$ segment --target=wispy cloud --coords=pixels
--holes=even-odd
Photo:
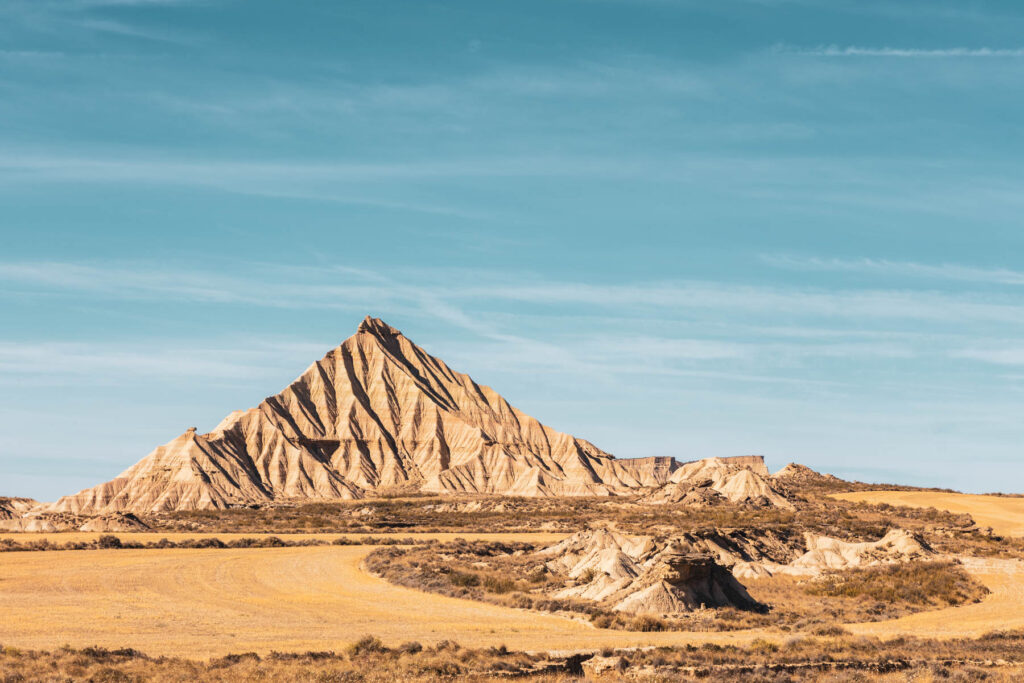
[[[43,342],[21,343],[0,341],[0,381],[29,377],[44,384],[79,383],[84,377],[100,383],[137,383],[140,379],[158,377],[164,380],[179,378],[191,379],[202,378],[209,381],[246,380],[267,376],[270,369],[297,367],[313,358],[318,358],[327,350],[313,343],[297,342],[254,342],[250,340],[237,340],[233,343],[222,342],[218,344],[151,343],[135,346],[105,342]]]
[[[861,215],[866,208],[942,216],[977,216],[977,204],[984,202],[993,216],[1006,215],[1008,220],[1024,207],[1024,197],[1009,179],[1014,167],[968,167],[958,162],[960,170],[971,170],[971,182],[944,171],[953,165],[941,159],[903,159],[887,161],[881,169],[877,159],[843,159],[818,156],[758,156],[697,153],[683,157],[578,152],[525,154],[521,153],[450,156],[440,160],[426,155],[380,159],[342,156],[326,161],[295,158],[229,158],[140,148],[119,156],[86,148],[77,153],[71,150],[30,149],[0,142],[0,187],[15,188],[67,183],[165,189],[195,188],[242,195],[317,201],[492,221],[539,220],[536,215],[499,202],[487,204],[462,191],[456,180],[493,184],[507,179],[528,182],[549,180],[627,181],[647,184],[651,178],[733,201],[740,197],[788,211],[835,214],[837,207]],[[714,133],[719,136],[745,136],[744,130],[726,127]]]
[[[137,265],[63,262],[0,262],[0,280],[24,289],[63,290],[73,297],[85,293],[117,299],[162,299],[214,304],[242,304],[263,307],[332,308],[359,306],[369,302],[387,305],[422,305],[428,300],[437,306],[489,302],[515,302],[535,305],[670,311],[727,311],[792,320],[807,317],[838,320],[912,320],[954,324],[969,320],[1024,324],[1024,302],[1017,299],[912,289],[828,289],[787,286],[759,286],[713,281],[652,281],[606,285],[544,278],[530,273],[503,273],[450,269],[383,273],[369,268],[321,267],[294,268],[242,263],[241,273],[226,274],[168,266],[150,268]],[[947,270],[936,266],[941,275]]]
[[[187,45],[196,43],[195,36],[163,29],[155,29],[125,22],[106,19],[85,19],[78,22],[79,26],[89,31],[112,34],[120,36],[181,45]]]
[[[1024,271],[995,267],[979,267],[953,263],[931,264],[903,261],[894,261],[882,259],[846,259],[807,257],[773,254],[762,255],[761,260],[770,266],[792,270],[809,271],[871,273],[895,276],[1005,285],[1024,285]]]
[[[0,160],[0,173],[8,174],[13,181],[19,177],[35,181],[62,180],[102,182],[165,182],[186,185],[217,185],[232,187],[242,183],[257,187],[261,183],[279,183],[292,177],[296,184],[312,181],[362,183],[384,180],[454,177],[510,177],[523,176],[552,177],[585,174],[599,174],[611,177],[637,173],[641,169],[627,160],[617,167],[611,159],[550,156],[532,156],[452,159],[445,161],[411,160],[387,162],[339,161],[334,162],[233,160],[213,159],[184,159],[162,156],[111,158],[84,156],[23,154],[8,150]]]
[[[164,157],[134,158],[106,158],[37,156],[9,153],[0,158],[0,177],[10,183],[75,183],[150,185],[170,187],[200,187],[236,194],[373,207],[387,210],[451,216],[473,220],[493,220],[494,212],[405,195],[399,198],[366,189],[405,179],[428,179],[432,181],[465,177],[554,177],[579,173],[596,173],[603,166],[598,161],[587,167],[582,161],[552,158],[467,159],[444,162],[412,161],[401,163],[346,162],[230,161],[211,159],[182,160]],[[624,173],[625,168],[614,171],[608,166],[607,173]]]
[[[211,0],[71,0],[70,4],[76,6],[85,8],[98,7],[145,7],[158,6],[191,5],[209,3]],[[63,1],[67,4],[67,0]]]
[[[999,365],[1024,365],[1024,347],[1019,347],[1005,348],[978,348],[954,350],[949,355],[953,358],[966,359]]]
[[[9,296],[138,302],[167,303],[271,309],[345,311],[356,317],[367,313],[442,322],[475,340],[457,355],[479,368],[512,363],[521,369],[612,378],[629,374],[660,378],[689,377],[746,382],[839,385],[834,379],[802,377],[799,369],[837,360],[877,364],[926,357],[1010,362],[1013,357],[962,352],[985,343],[984,329],[994,329],[1004,336],[1019,332],[1024,322],[1024,301],[915,290],[830,290],[703,281],[659,282],[601,285],[545,278],[529,273],[501,273],[437,268],[413,270],[331,267],[282,267],[269,264],[220,264],[215,271],[159,264],[0,262],[0,289]],[[105,363],[146,365],[148,357],[127,353],[101,354],[61,345],[55,367],[103,369]],[[21,368],[41,368],[50,361],[46,351],[0,348],[0,370],[9,374]],[[244,357],[213,375],[242,376],[253,367]],[[583,325],[549,325],[550,319],[569,311]],[[200,375],[208,365],[203,353],[189,353],[190,362]],[[179,359],[171,357],[150,367],[172,371]],[[511,310],[518,324],[509,326]],[[657,325],[638,327],[644,320]]]
[[[49,60],[60,59],[66,56],[64,52],[54,51],[22,50],[0,50],[0,58],[11,60]]]
[[[803,47],[781,44],[772,48],[776,53],[826,57],[877,57],[900,58],[1017,58],[1024,57],[1024,48],[998,48],[980,47],[976,48],[958,47],[928,49],[924,48],[880,47],[828,45],[812,47]]]

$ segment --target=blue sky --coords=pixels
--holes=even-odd
[[[285,3],[268,0],[6,0],[0,4],[0,493],[50,499],[109,478],[191,425],[208,431],[229,411],[258,404],[348,335],[366,313],[381,316],[426,348],[554,427],[579,435],[620,456],[765,454],[776,468],[793,459],[846,477],[983,491],[1024,489],[1024,229],[1024,128],[1024,7],[1010,2],[815,0],[640,0]]]

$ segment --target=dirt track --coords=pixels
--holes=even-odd
[[[1024,498],[921,491],[863,491],[850,493],[834,494],[835,498],[852,501],[887,504],[923,508],[929,507],[959,514],[970,514],[980,527],[991,527],[996,533],[1007,536],[1024,536]]]
[[[189,549],[0,553],[0,644],[43,649],[65,644],[136,648],[152,654],[176,654],[200,657],[247,651],[338,649],[364,634],[376,634],[392,645],[414,639],[426,643],[450,638],[466,645],[499,645],[532,650],[560,650],[615,646],[716,642],[744,642],[767,635],[759,630],[731,633],[631,633],[596,629],[576,621],[429,594],[393,586],[360,570],[361,559],[373,548],[365,546],[329,546],[298,548],[199,550]],[[854,626],[858,632],[886,635],[917,633],[940,636],[970,635],[998,628],[1024,626],[1024,574],[1019,563],[968,564],[994,592],[984,603],[887,622]]]

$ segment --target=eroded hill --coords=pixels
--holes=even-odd
[[[251,409],[230,414],[209,434],[189,429],[111,481],[60,499],[48,511],[81,514],[209,509],[280,501],[357,499],[372,491],[399,490],[444,493],[480,493],[525,496],[598,496],[664,484],[678,466],[673,458],[617,459],[588,442],[553,429],[515,408],[495,391],[454,370],[382,321],[367,317],[354,335],[309,367],[292,385]]]

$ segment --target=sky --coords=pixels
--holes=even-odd
[[[50,500],[109,479],[190,426],[211,430],[229,411],[255,406],[352,333],[366,314],[381,317],[451,366],[498,390],[520,409],[621,457],[764,454],[774,469],[794,460],[850,479],[946,487],[972,492],[1024,490],[1024,94],[1024,9],[1019,2],[919,0],[518,0],[514,2],[197,0],[5,0],[0,3],[0,493]]]

